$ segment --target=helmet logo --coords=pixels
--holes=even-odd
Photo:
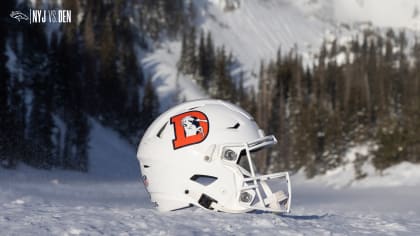
[[[171,117],[170,121],[174,128],[175,137],[173,141],[173,145],[174,149],[177,149],[186,146],[199,143],[205,140],[208,134],[209,130],[209,124],[207,116],[203,113],[199,111],[190,111]]]

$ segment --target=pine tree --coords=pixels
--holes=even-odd
[[[196,43],[196,30],[194,26],[192,26],[189,31],[187,35],[187,41],[186,47],[187,45],[186,52],[186,62],[185,73],[188,74],[193,74],[195,73],[197,69],[197,65],[196,48],[197,48]]]
[[[148,79],[145,85],[144,92],[144,96],[142,100],[142,107],[141,114],[142,120],[141,119],[143,131],[144,130],[145,130],[157,116],[159,113],[159,101],[156,93],[154,89],[153,84],[151,79]]]
[[[225,100],[233,102],[235,97],[235,86],[232,80],[229,69],[228,70],[229,64],[228,59],[226,55],[224,47],[217,51],[215,70],[215,75],[214,73],[215,78],[213,88],[209,91],[216,97]]]
[[[6,44],[8,36],[8,28],[9,26],[7,20],[2,20],[0,23],[0,82],[0,164],[8,166],[11,160],[10,156],[12,147],[11,143],[8,141],[8,137],[10,134],[10,124],[12,121],[12,116],[8,102],[9,92],[9,84],[10,76],[6,63],[8,59],[5,52],[6,50]],[[6,6],[3,6],[0,11],[0,19],[8,19],[9,9],[12,9],[13,5],[13,1],[8,1]]]
[[[100,113],[106,123],[113,125],[117,125],[119,117],[123,112],[125,104],[125,95],[123,91],[122,85],[118,75],[118,69],[116,63],[118,60],[116,53],[117,53],[117,48],[115,36],[110,15],[107,15],[101,34],[100,65],[100,69],[98,85],[100,104],[99,103]]]
[[[177,36],[179,32],[181,32],[182,31],[184,26],[186,25],[187,21],[186,17],[184,13],[184,8],[185,8],[183,0],[174,0],[170,1],[164,1],[165,6],[164,11],[165,9],[164,17],[165,15],[168,31],[168,35],[173,38]]]
[[[215,50],[210,30],[207,34],[206,39],[206,50],[205,48],[206,56],[206,61],[205,59],[206,68],[204,71],[203,87],[208,88],[212,82],[214,78],[215,62]]]
[[[207,55],[205,41],[205,35],[204,30],[201,30],[200,35],[200,37],[198,49],[198,81],[201,86],[205,88],[204,83],[205,79],[208,75]]]
[[[17,22],[13,22],[11,18],[9,17],[10,11],[15,5],[15,0],[10,1],[6,1],[2,6],[0,10],[0,32],[0,105],[0,166],[3,166],[11,168],[15,167],[17,162],[18,156],[15,152],[17,148],[16,141],[17,136],[11,128],[16,125],[15,114],[13,110],[13,104],[9,104],[9,100],[13,95],[14,93],[11,88],[11,75],[7,66],[8,58],[6,54],[6,44],[12,35],[13,38],[12,32],[15,28]]]
[[[188,23],[189,27],[193,27],[195,25],[195,21],[197,17],[197,13],[194,3],[194,1],[190,1],[188,7],[187,12],[188,10]]]
[[[83,111],[79,109],[80,110],[73,110],[70,116],[71,116],[66,122],[66,126],[67,128],[64,135],[65,139],[63,150],[62,163],[62,167],[66,169],[72,169],[80,171],[87,172],[89,167],[88,163],[89,157],[88,153],[89,145],[89,140],[90,128],[87,116]]]
[[[133,137],[138,138],[138,132],[140,128],[138,118],[140,115],[139,92],[139,86],[143,84],[143,71],[141,65],[138,65],[136,56],[134,53],[134,49],[132,45],[134,45],[134,37],[132,34],[132,29],[130,28],[129,19],[124,17],[122,24],[122,29],[120,34],[124,35],[120,41],[120,51],[119,53],[121,62],[120,65],[119,80],[122,81],[122,88],[124,91],[126,101],[123,113],[121,117],[122,123],[119,128],[121,130],[126,134]]]
[[[98,112],[97,108],[99,101],[97,94],[98,86],[97,70],[96,53],[97,53],[95,35],[94,31],[93,16],[93,9],[88,8],[87,11],[86,16],[83,27],[83,39],[84,45],[83,52],[83,61],[84,59],[83,68],[83,88],[86,102],[84,110],[92,114],[97,114]]]
[[[9,163],[11,167],[15,167],[18,161],[24,157],[27,150],[25,133],[26,125],[26,116],[27,110],[25,105],[24,88],[24,83],[20,80],[18,72],[17,74],[11,75],[11,80],[12,81],[10,88],[10,110],[12,117],[12,121],[8,129],[12,132],[7,136],[12,146],[13,151],[10,154],[11,160]]]
[[[54,155],[54,146],[52,139],[53,130],[55,127],[52,115],[52,84],[48,82],[47,78],[41,75],[37,74],[33,79],[34,84],[33,91],[32,109],[30,115],[28,136],[31,141],[31,151],[30,156],[25,157],[27,163],[36,167],[48,169],[52,167]]]
[[[187,64],[186,58],[187,60],[187,35],[185,30],[182,35],[181,51],[179,61],[178,59],[177,66],[179,72],[185,73]]]

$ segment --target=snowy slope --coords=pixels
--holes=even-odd
[[[420,15],[419,13],[420,1],[418,0],[338,0],[293,0],[288,1],[303,11],[308,15],[312,15],[323,20],[338,24],[343,23],[350,24],[360,22],[369,22],[378,27],[387,27],[402,28],[418,30],[420,29]]]
[[[258,71],[261,60],[267,60],[274,58],[279,48],[285,53],[296,46],[302,52],[307,51],[311,46],[317,48],[322,41],[324,32],[330,26],[313,17],[306,15],[298,8],[286,1],[270,0],[261,1],[247,0],[242,0],[238,8],[234,10],[226,12],[220,4],[215,4],[215,0],[208,4],[203,3],[201,14],[204,23],[200,26],[207,31],[211,31],[217,45],[224,45],[238,57],[245,69],[256,72]]]
[[[333,0],[334,8],[334,14],[333,16],[336,21],[343,22],[369,21],[374,25],[382,27],[394,27],[420,30],[420,16],[419,12],[420,2],[419,0],[389,0],[385,1],[381,0],[355,0],[351,1],[345,0]]]
[[[242,66],[237,71],[233,71],[234,74],[243,71],[248,84],[254,85],[257,83],[256,78],[261,60],[268,60],[274,58],[279,48],[287,52],[296,46],[302,52],[309,52],[318,48],[322,41],[324,33],[329,25],[313,17],[307,16],[298,8],[285,1],[268,0],[262,1],[247,0],[239,1],[240,5],[237,9],[227,12],[223,9],[224,1],[215,1],[199,0],[195,2],[198,14],[197,26],[207,32],[211,32],[217,48],[225,45],[227,52],[232,52]],[[141,62],[147,74],[151,75],[162,105],[161,110],[165,110],[174,104],[178,97],[181,101],[208,97],[188,76],[177,74],[176,64],[180,55],[180,42],[162,42],[155,51],[145,54]]]
[[[196,24],[199,28],[212,33],[216,46],[225,46],[228,52],[232,52],[241,65],[234,73],[244,72],[247,85],[255,85],[261,59],[267,61],[274,58],[279,48],[286,54],[290,49],[295,48],[301,53],[305,62],[311,62],[324,39],[338,39],[342,46],[364,28],[349,28],[339,26],[344,23],[351,26],[355,23],[371,23],[376,27],[394,27],[398,30],[403,28],[415,30],[420,30],[420,0],[271,0],[257,1],[253,0],[195,0],[198,17]],[[148,73],[152,75],[163,105],[162,110],[173,105],[175,96],[187,100],[207,97],[189,78],[182,75],[177,75],[176,64],[180,54],[180,42],[163,42],[157,50],[146,55],[142,62]],[[227,3],[232,3],[235,8],[226,10]]]
[[[184,101],[208,97],[190,77],[182,74],[178,74],[176,65],[180,55],[181,47],[180,42],[166,42],[154,51],[145,55],[140,62],[147,74],[152,80],[160,100],[161,108],[160,106],[162,112],[177,104],[177,100],[181,101],[186,100]]]

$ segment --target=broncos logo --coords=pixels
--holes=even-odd
[[[27,20],[25,21],[29,20],[29,17],[27,16],[23,13],[19,11],[13,11],[10,13],[10,17],[11,17],[19,21],[20,22],[22,20]]]
[[[173,145],[174,149],[177,149],[186,146],[199,143],[203,141],[207,136],[209,129],[209,124],[207,116],[203,113],[198,111],[192,111],[184,113],[171,117],[171,123],[173,124],[174,128],[175,137],[173,141]]]

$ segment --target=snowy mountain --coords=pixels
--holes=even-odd
[[[287,2],[270,0],[266,1],[236,1],[235,8],[226,11],[226,6],[229,1],[211,1],[201,0],[195,1],[198,14],[197,26],[202,29],[213,34],[216,46],[225,46],[227,51],[232,53],[242,65],[238,70],[231,72],[235,74],[244,72],[249,84],[256,86],[256,78],[261,60],[269,60],[275,57],[279,48],[287,52],[295,46],[303,52],[318,49],[322,41],[324,33],[329,25],[313,17],[307,16],[297,7]],[[144,59],[141,63],[156,76],[156,86],[162,100],[163,110],[171,105],[167,105],[171,100],[166,97],[177,89],[175,81],[177,77],[181,87],[181,96],[188,100],[206,97],[197,86],[184,88],[190,79],[186,79],[181,75],[176,75],[176,63],[180,55],[180,42],[167,42]],[[164,76],[157,76],[164,72]]]
[[[227,51],[232,53],[242,66],[231,72],[234,76],[244,72],[247,85],[255,86],[257,82],[256,78],[262,59],[266,62],[275,58],[279,49],[284,53],[288,53],[292,49],[297,50],[302,56],[305,63],[312,63],[323,41],[338,40],[339,45],[346,46],[351,39],[360,36],[361,32],[368,27],[393,28],[398,31],[403,29],[413,32],[409,40],[413,40],[416,30],[420,29],[420,15],[418,11],[420,0],[394,0],[386,1],[374,0],[370,1],[356,0],[329,0],[325,1],[309,0],[300,0],[296,1],[286,0],[265,0],[261,1],[245,0],[199,0],[194,2],[198,12],[197,27],[213,34],[216,46],[225,46]],[[162,111],[170,106],[175,93],[179,93],[179,96],[188,100],[207,97],[198,87],[190,83],[190,78],[185,79],[183,75],[177,75],[176,64],[179,58],[181,49],[180,42],[164,42],[159,48],[145,57],[142,62],[156,80],[156,86],[163,104]],[[344,55],[336,60],[343,61]]]
[[[314,16],[320,19],[334,23],[343,23],[350,24],[358,22],[371,22],[373,25],[383,27],[391,27],[406,28],[418,30],[418,24],[419,20],[418,11],[420,4],[419,0],[390,0],[386,1],[374,0],[327,0],[323,1],[317,0],[299,0],[295,1],[287,1],[300,9],[308,15]]]
[[[260,1],[231,1],[217,0],[207,1],[194,1],[198,16],[195,23],[199,30],[212,33],[216,45],[225,47],[227,52],[231,52],[240,65],[231,71],[233,77],[243,75],[245,79],[245,86],[257,88],[260,65],[262,60],[266,63],[275,58],[279,49],[283,55],[293,50],[297,51],[302,57],[305,64],[309,65],[316,62],[322,42],[326,42],[326,50],[331,50],[333,42],[337,42],[338,47],[350,48],[352,39],[363,43],[363,32],[367,30],[379,34],[385,34],[388,28],[392,28],[397,34],[402,30],[406,31],[408,46],[413,45],[417,33],[415,24],[418,20],[417,9],[418,1],[341,1],[337,0],[323,1],[276,1],[272,0]],[[152,74],[162,105],[161,109],[165,110],[174,104],[174,97],[185,101],[209,96],[194,82],[192,75],[185,75],[177,71],[177,63],[180,57],[182,43],[178,41],[162,42],[158,49],[146,55],[142,62],[143,66]],[[335,58],[339,66],[355,56],[350,53],[347,59],[346,52],[341,51]],[[351,173],[346,181],[337,185],[347,185],[357,177]],[[368,168],[371,176],[377,176],[372,165]],[[392,15],[396,20],[391,20],[384,15]],[[398,46],[394,45],[392,51],[399,51]],[[348,161],[344,157],[344,162],[353,164],[354,160]],[[334,171],[340,172],[340,168]],[[334,178],[329,176],[325,178]]]

